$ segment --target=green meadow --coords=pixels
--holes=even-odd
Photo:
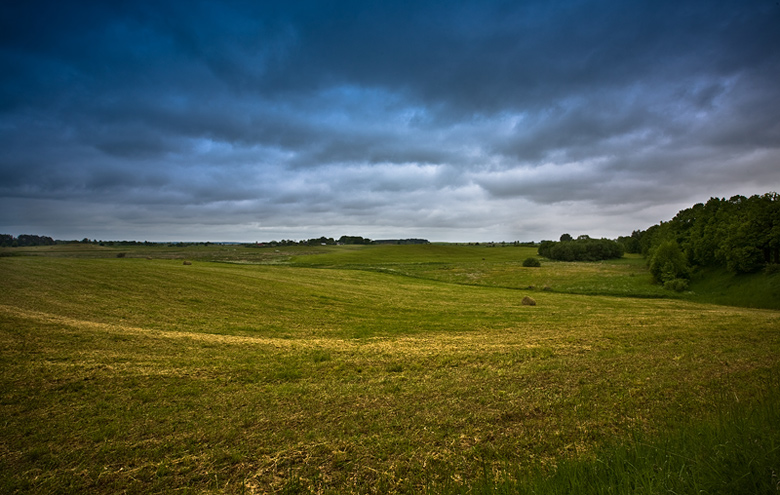
[[[330,246],[262,248],[239,246],[105,246],[75,244],[0,250],[0,493],[258,493],[312,494],[375,493],[777,493],[780,488],[780,283],[777,273],[730,277],[722,273],[702,273],[686,293],[671,293],[652,283],[643,259],[634,256],[602,263],[543,262],[540,268],[524,268],[521,261],[537,252],[534,248],[495,245]]]

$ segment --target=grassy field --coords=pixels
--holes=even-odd
[[[73,245],[12,251],[15,256],[0,256],[0,493],[540,493],[775,493],[780,485],[780,311],[717,305],[676,298],[650,284],[642,259],[627,258],[610,263],[544,263],[541,269],[522,268],[521,263],[534,249],[452,245],[290,248],[94,246]],[[535,298],[535,307],[521,304],[524,296]]]

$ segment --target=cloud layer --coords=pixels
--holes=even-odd
[[[537,240],[567,233],[615,237],[669,218],[678,210],[714,196],[749,195],[780,189],[780,10],[776,2],[628,2],[604,1],[458,2],[309,2],[30,2],[6,2],[0,10],[0,228],[12,234],[32,233],[63,238],[178,240],[259,240],[327,236],[426,237],[435,240]]]

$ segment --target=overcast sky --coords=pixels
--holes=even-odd
[[[498,241],[556,239],[563,233],[613,238],[672,218],[677,211],[708,199],[780,191],[780,4],[774,0],[704,1],[364,1],[24,1],[4,1],[0,7],[0,233],[48,235],[60,239],[242,241],[359,235],[372,238],[424,237],[434,241]]]

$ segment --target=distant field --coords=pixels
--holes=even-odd
[[[696,431],[694,445],[706,438],[697,425],[719,425],[719,418],[758,418],[756,438],[749,427],[713,429],[712,442],[724,446],[745,438],[766,463],[779,461],[780,311],[721,306],[671,298],[650,283],[642,259],[630,258],[610,263],[546,263],[536,270],[520,266],[533,248],[431,245],[298,248],[73,246],[19,250],[0,259],[0,493],[144,493],[185,491],[223,493],[486,493],[503,488],[508,494],[556,474],[556,466],[608,458],[641,436],[645,444]],[[756,460],[738,460],[715,448],[725,463],[748,470],[742,478],[771,487],[773,472]],[[649,470],[662,481],[710,476],[652,461]],[[524,296],[535,298],[536,307],[521,304]],[[693,465],[719,465],[709,458]]]
[[[559,262],[542,259],[542,268],[524,268],[521,262],[528,257],[537,257],[536,248],[520,247],[509,244],[457,245],[453,244],[352,246],[301,246],[256,248],[239,245],[161,245],[101,246],[76,244],[23,248],[0,248],[0,256],[20,255],[42,257],[62,257],[86,259],[123,257],[127,258],[213,261],[240,264],[255,264],[373,271],[458,284],[559,292],[588,295],[603,295],[648,298],[673,298],[705,303],[780,310],[780,273],[766,274],[762,272],[734,277],[723,270],[708,270],[695,275],[690,290],[680,293],[671,292],[653,283],[644,259],[637,255],[626,254],[623,259],[600,262]]]
[[[291,263],[296,265],[375,270],[395,274],[435,280],[450,283],[530,290],[541,290],[571,293],[644,297],[667,297],[675,295],[652,283],[643,259],[635,255],[627,255],[624,259],[597,263],[544,261],[541,268],[527,268],[522,266],[522,261],[528,257],[536,257],[536,248],[520,247],[500,247],[423,245],[400,249],[396,246],[371,246],[356,250],[295,256],[291,258]]]
[[[780,310],[780,273],[766,274],[762,272],[737,276],[730,275],[724,270],[709,270],[696,274],[689,290],[682,293],[671,292],[653,283],[644,259],[638,255],[626,254],[622,259],[599,262],[562,262],[543,259],[541,268],[525,268],[521,262],[528,257],[537,257],[535,248],[507,246],[492,246],[425,245],[415,246],[364,246],[348,249],[332,248],[290,256],[289,262],[295,265],[370,270],[460,284],[558,292],[589,295],[603,295],[648,298],[672,298],[734,306],[775,309]]]

